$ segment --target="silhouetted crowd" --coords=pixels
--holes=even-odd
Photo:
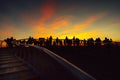
[[[110,38],[109,40],[106,36],[104,40],[99,39],[101,38],[96,38],[95,40],[92,38],[81,40],[78,38],[73,37],[73,39],[68,39],[67,35],[65,39],[59,39],[58,37],[55,39],[51,38],[53,37],[51,35],[50,37],[46,39],[44,38],[35,39],[32,37],[27,38],[29,39],[17,40],[13,38],[13,37],[5,39],[4,41],[6,42],[8,47],[12,47],[17,46],[29,44],[31,45],[34,44],[35,45],[48,47],[53,46],[111,46],[112,44],[112,39]]]

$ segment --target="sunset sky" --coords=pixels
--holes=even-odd
[[[0,0],[0,40],[7,38],[12,36],[17,39],[28,38],[29,36],[33,36],[34,38],[43,37],[49,37],[51,34],[54,38],[58,37],[63,39],[64,38],[67,36],[69,37],[67,38],[73,38],[71,37],[75,36],[81,39],[86,39],[92,37],[95,39],[95,38],[99,37],[102,39],[104,39],[104,37],[112,38],[115,41],[120,41],[120,1],[118,0]]]

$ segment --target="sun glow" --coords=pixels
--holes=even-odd
[[[7,47],[7,43],[6,42],[2,42],[1,40],[0,45],[0,47],[4,48]]]

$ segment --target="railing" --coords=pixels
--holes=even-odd
[[[44,56],[41,56],[41,54],[47,55],[45,54],[50,55],[48,56],[52,58],[60,64],[62,65],[67,69],[75,76],[76,76],[77,80],[97,80],[95,79],[91,76],[76,66],[65,59],[54,53],[45,48],[37,46],[32,46],[34,47],[30,47],[28,48],[32,48],[28,50],[28,49],[24,47],[20,47],[16,48],[16,51],[11,52],[15,54],[14,55],[27,64],[32,68],[34,69],[34,71],[38,72],[36,73],[43,75],[39,72],[41,69],[40,65],[41,66],[42,65],[43,67],[47,67],[43,65],[44,64],[46,65],[50,63],[47,63]],[[33,49],[33,48],[35,48],[34,52]],[[37,52],[40,51],[41,51],[41,53]],[[45,59],[45,63],[44,61]],[[43,62],[41,62],[42,60]],[[44,63],[42,64],[40,63]]]
[[[33,46],[39,49],[40,50],[42,50],[51,57],[53,58],[65,67],[71,72],[80,80],[96,80],[96,79],[92,77],[92,76],[85,72],[81,69],[76,66],[68,61],[62,57],[45,48],[36,46]]]

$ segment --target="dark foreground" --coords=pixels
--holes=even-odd
[[[80,68],[82,69],[94,77],[98,80],[120,80],[120,75],[119,77],[120,69],[120,47],[115,47],[116,46],[112,47],[46,47],[49,49],[70,61],[71,62],[76,65]]]
[[[52,58],[43,51],[39,49],[32,47],[13,47],[15,48],[10,48],[0,49],[0,80],[83,80],[83,79],[78,78],[72,73],[71,73],[69,69],[68,69],[64,66],[54,59]],[[88,78],[87,80],[89,80]]]

